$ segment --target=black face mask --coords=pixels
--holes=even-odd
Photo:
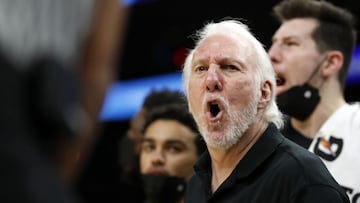
[[[320,101],[319,90],[305,83],[304,85],[299,86],[295,86],[291,88],[287,91],[277,96],[277,103],[279,108],[281,112],[297,119],[303,121],[309,117],[312,113]]]
[[[279,108],[281,112],[289,116],[297,119],[303,121],[307,119],[313,112],[319,103],[320,101],[319,89],[316,88],[308,84],[308,81],[310,81],[323,63],[326,59],[325,57],[317,66],[306,82],[302,85],[298,85],[291,88],[285,92],[277,96],[276,100]]]
[[[145,195],[146,199],[145,203],[175,203],[179,201],[184,194],[186,185],[185,179],[183,178],[173,176],[157,175],[142,175],[142,178]]]

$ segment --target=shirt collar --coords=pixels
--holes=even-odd
[[[284,138],[274,124],[270,123],[268,127],[260,137],[259,139],[252,147],[244,157],[239,163],[234,170],[232,174],[239,178],[243,178],[248,176],[262,163],[274,152],[279,144],[283,142]],[[211,173],[211,159],[208,151],[202,154],[202,155],[197,162],[194,167],[195,171],[202,173],[206,172],[207,173]]]
[[[244,157],[235,168],[233,173],[235,174],[237,178],[243,178],[248,176],[259,166],[276,150],[279,144],[283,142],[284,138],[279,131],[276,126],[271,122],[265,131]]]

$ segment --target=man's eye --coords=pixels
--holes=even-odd
[[[206,71],[206,67],[202,66],[198,66],[200,67],[196,67],[195,71],[197,72],[201,72]]]
[[[285,44],[288,46],[294,46],[298,44],[295,42],[290,41]]]
[[[226,65],[222,66],[222,69],[230,70],[235,71],[235,70],[239,70],[240,69],[236,66],[234,65]]]
[[[176,154],[176,153],[180,153],[182,150],[182,148],[177,146],[169,146],[168,149],[169,152]]]
[[[154,145],[150,144],[144,144],[146,143],[142,144],[141,149],[141,151],[145,152],[149,152],[154,151],[155,147]]]
[[[238,70],[238,67],[234,65],[228,65],[228,68],[231,70]]]

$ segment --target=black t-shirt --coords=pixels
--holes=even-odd
[[[281,133],[286,137],[292,141],[307,149],[309,148],[312,141],[312,139],[306,137],[294,128],[291,124],[291,122],[290,117],[285,117],[284,127],[281,129]]]
[[[213,194],[211,191],[211,162],[209,153],[205,152],[194,166],[196,173],[189,182],[185,195],[185,203],[219,202],[224,203],[242,202],[251,203],[310,203],[333,203],[350,202],[345,192],[337,183],[330,174],[323,163],[318,157],[285,138],[278,130],[274,124],[270,124],[264,133],[245,156],[237,165],[230,175]]]

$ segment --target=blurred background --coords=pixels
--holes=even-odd
[[[266,48],[270,48],[271,37],[277,27],[277,23],[271,16],[271,7],[280,1],[276,0],[254,0],[246,1],[224,0],[220,1],[190,0],[129,0],[124,2],[128,5],[129,12],[123,44],[118,53],[118,70],[115,83],[108,90],[99,120],[103,123],[99,142],[94,149],[94,156],[89,163],[86,176],[96,178],[106,187],[112,184],[112,178],[118,174],[118,141],[120,137],[124,136],[129,125],[129,120],[139,109],[146,94],[152,90],[165,88],[174,89],[181,89],[181,68],[187,49],[193,46],[191,35],[208,21],[221,19],[228,16],[243,19],[249,26],[257,38],[263,43]],[[345,95],[348,101],[360,100],[360,43],[358,43],[354,56],[347,83]],[[329,0],[334,4],[344,7],[356,15],[360,22],[360,2],[356,0]],[[358,31],[358,42],[360,37]],[[358,22],[359,31],[360,27]]]
[[[125,0],[126,4],[129,8],[129,14],[125,32],[123,46],[118,53],[118,67],[117,82],[110,87],[99,119],[103,122],[110,124],[115,123],[115,126],[127,128],[127,122],[136,112],[139,108],[145,95],[152,89],[160,89],[164,87],[171,89],[181,89],[181,66],[185,57],[187,48],[192,48],[193,44],[191,37],[195,30],[199,29],[206,21],[217,20],[228,16],[243,19],[249,26],[257,38],[263,43],[266,48],[270,47],[272,35],[278,25],[271,15],[271,9],[279,0],[270,0],[262,1],[258,0],[246,1],[224,0],[220,1],[188,0]],[[356,48],[347,82],[346,97],[348,101],[360,100],[360,42]],[[346,8],[356,15],[360,21],[360,2],[356,0],[328,0],[335,4]],[[360,28],[360,22],[356,27]],[[358,42],[360,36],[358,31]]]

